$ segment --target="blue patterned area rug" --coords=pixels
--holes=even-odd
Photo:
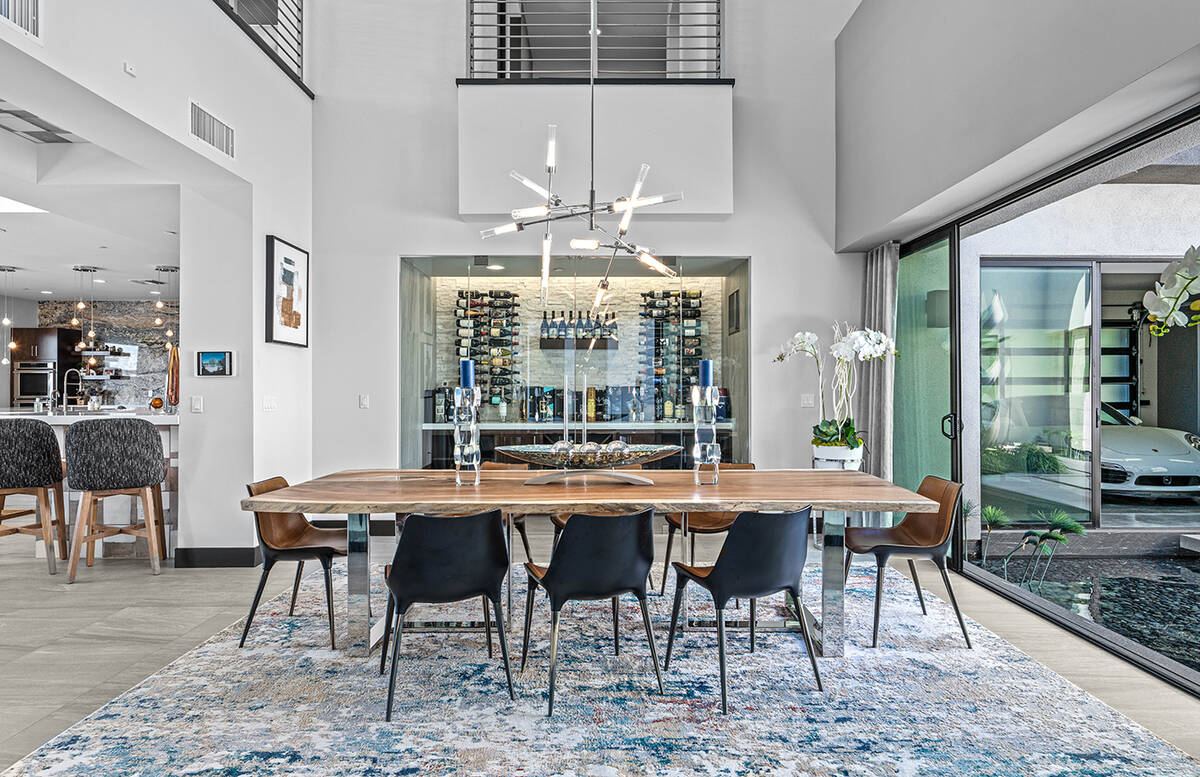
[[[664,696],[658,696],[638,609],[632,598],[622,603],[622,651],[614,656],[609,604],[571,604],[564,615],[555,717],[546,719],[549,615],[545,597],[538,597],[529,667],[516,678],[518,699],[508,700],[500,656],[488,660],[483,634],[409,634],[403,639],[394,721],[384,723],[386,679],[378,674],[378,651],[368,660],[329,650],[320,576],[306,578],[295,618],[286,616],[287,596],[263,604],[245,649],[237,649],[238,623],[90,715],[13,766],[5,775],[332,775],[555,775],[585,777],[640,775],[999,776],[1200,775],[1199,764],[973,622],[974,650],[966,650],[949,605],[928,595],[929,615],[922,618],[911,584],[897,573],[889,575],[880,649],[869,649],[874,565],[852,571],[847,604],[851,643],[845,658],[820,660],[826,692],[817,693],[801,639],[789,633],[761,633],[753,655],[744,631],[729,632],[730,715],[721,716],[715,632],[690,630],[677,641]],[[651,599],[660,657],[665,650],[671,595]],[[479,617],[480,602],[425,609],[414,618]],[[509,637],[514,663],[519,662],[521,615],[517,611]],[[818,571],[806,580],[809,605],[819,597]],[[704,615],[703,593],[695,592],[692,614]],[[516,574],[518,611],[523,601],[523,574]],[[344,602],[344,576],[334,594]],[[759,612],[769,615],[774,607],[762,601]]]

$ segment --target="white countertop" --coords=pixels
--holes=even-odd
[[[52,426],[66,426],[81,420],[88,420],[106,418],[131,417],[143,418],[156,426],[162,427],[179,425],[179,414],[170,415],[142,410],[120,410],[82,411],[63,414],[60,410],[50,415],[35,412],[29,409],[17,408],[0,409],[0,418],[13,417],[21,417],[34,418],[44,421]]]
[[[693,428],[691,422],[627,422],[611,421],[609,422],[589,422],[586,426],[589,431],[667,431],[692,432]],[[564,425],[560,422],[480,422],[476,425],[480,431],[552,431],[561,430]],[[423,423],[422,430],[453,430],[453,423]],[[733,430],[734,421],[716,423],[717,430]],[[579,422],[571,422],[569,428],[574,431],[582,430],[583,424]]]

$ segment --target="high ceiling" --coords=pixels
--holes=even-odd
[[[28,111],[23,110],[4,99],[0,99],[0,129],[14,134],[35,143],[87,143],[82,138],[59,128]]]

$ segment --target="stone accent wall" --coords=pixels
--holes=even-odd
[[[147,406],[151,390],[158,396],[164,396],[168,355],[165,332],[169,329],[175,332],[172,342],[179,342],[179,314],[177,301],[165,301],[164,310],[158,311],[152,300],[96,301],[94,311],[84,311],[89,315],[80,317],[82,325],[75,328],[70,322],[76,311],[74,301],[41,301],[38,305],[39,326],[80,329],[86,334],[93,318],[97,341],[110,345],[123,345],[128,352],[130,346],[137,346],[136,370],[126,368],[129,379],[104,381],[104,403],[125,405],[139,408]],[[155,316],[163,318],[163,326],[154,326]],[[61,370],[81,364],[71,364]]]

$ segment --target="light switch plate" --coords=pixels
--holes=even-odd
[[[358,407],[361,409],[370,409],[370,396],[367,394],[358,394]]]
[[[815,407],[815,395],[810,393],[801,395],[801,407],[808,408]]]
[[[277,411],[279,407],[278,397],[271,395],[264,395],[262,399],[262,411],[269,412]]]
[[[192,396],[190,399],[190,407],[192,413],[204,413],[204,396]]]

